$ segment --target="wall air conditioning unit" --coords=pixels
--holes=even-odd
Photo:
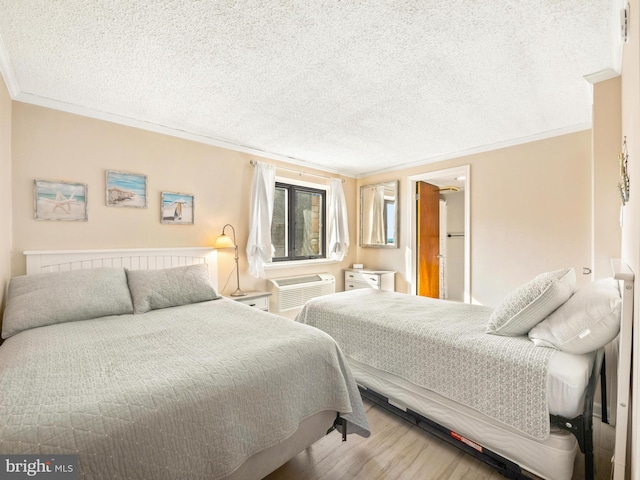
[[[310,275],[271,279],[267,281],[268,291],[272,294],[270,300],[270,311],[277,313],[291,310],[302,307],[309,299],[324,295],[330,294],[335,292],[335,278],[332,274],[323,273]]]

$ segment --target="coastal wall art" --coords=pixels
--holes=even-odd
[[[147,208],[147,177],[144,175],[124,172],[110,171],[106,171],[106,206],[141,208]]]
[[[41,180],[35,179],[34,182],[34,218],[37,220],[88,221],[87,204],[87,184]]]
[[[165,192],[161,192],[161,223],[166,224],[194,224],[194,196],[190,194]]]

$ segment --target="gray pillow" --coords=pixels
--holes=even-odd
[[[135,313],[144,313],[152,310],[218,299],[219,297],[209,278],[208,267],[205,263],[180,267],[155,270],[127,270],[127,277],[134,307]]]
[[[568,353],[577,354],[582,354],[598,350],[614,339],[620,330],[621,306],[622,302],[619,291],[618,283],[613,277],[593,282],[586,286],[581,288],[565,303],[529,332],[529,337],[536,346],[541,346],[555,348]]]
[[[3,320],[2,335],[5,339],[21,331],[46,325],[97,318],[102,316],[128,314],[133,313],[133,307],[124,268],[97,268],[93,269],[48,273],[15,277],[10,280],[6,307]]]
[[[531,281],[512,292],[495,308],[490,317],[486,333],[504,336],[518,336],[525,335],[535,326],[570,298],[575,289],[576,278],[574,269],[564,269],[545,273],[537,276]]]

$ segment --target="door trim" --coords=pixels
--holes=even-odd
[[[409,244],[409,254],[405,256],[407,277],[410,283],[410,294],[417,295],[417,270],[416,266],[417,258],[416,232],[417,210],[415,198],[416,186],[417,181],[427,181],[451,175],[465,176],[465,217],[464,221],[465,225],[464,250],[465,259],[464,272],[464,303],[472,303],[471,284],[471,202],[470,164],[461,166],[414,175],[408,177],[407,199],[406,220]]]

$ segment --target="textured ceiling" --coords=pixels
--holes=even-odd
[[[0,0],[0,34],[4,47],[3,75],[12,81],[17,100],[65,104],[91,115],[101,112],[194,134],[336,171],[359,175],[400,165],[431,161],[453,154],[530,137],[588,127],[591,121],[591,93],[583,76],[614,67],[612,57],[614,48],[612,0],[478,0],[381,1],[313,0],[194,1],[182,0]]]

